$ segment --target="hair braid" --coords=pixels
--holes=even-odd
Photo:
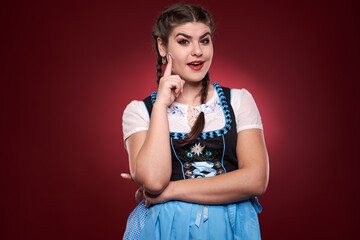
[[[163,45],[167,48],[168,44],[169,37],[174,27],[184,23],[193,22],[200,22],[206,24],[210,29],[212,35],[215,29],[215,25],[209,12],[199,6],[188,4],[176,4],[169,7],[163,11],[157,19],[155,24],[153,27],[153,32],[152,34],[154,42],[154,47],[156,51],[157,55],[157,62],[156,67],[157,81],[158,85],[162,75],[162,58],[159,51],[158,44],[158,39],[161,40]],[[202,111],[198,116],[190,132],[186,136],[184,140],[178,145],[182,146],[191,143],[199,137],[204,128],[205,122],[205,117]],[[209,79],[209,74],[207,73],[202,80],[201,99],[201,104],[204,104],[206,101],[208,91]]]
[[[207,73],[202,80],[201,98],[201,103],[204,104],[206,103],[206,100],[208,91],[208,87],[210,79],[209,77],[209,73]]]
[[[158,47],[156,43],[157,41],[157,36],[153,34],[154,41],[155,43],[155,47],[157,55],[156,69],[157,83],[158,85],[159,83],[159,82],[162,76],[162,57],[159,53]]]
[[[159,82],[162,76],[162,67],[161,69],[162,63],[162,57],[159,55],[157,58],[156,70],[157,80],[157,84],[159,84]]]
[[[199,137],[204,128],[205,124],[205,119],[204,112],[200,112],[200,113],[195,122],[191,130],[186,136],[184,140],[178,145],[180,146],[184,146],[191,143],[196,140],[195,139]],[[209,73],[207,73],[202,80],[201,99],[201,104],[205,104],[207,96],[208,90],[209,81],[210,81],[209,77]]]

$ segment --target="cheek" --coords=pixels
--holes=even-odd
[[[213,47],[209,48],[207,52],[209,53],[207,53],[210,59],[211,58],[213,57],[213,48],[211,48]]]
[[[174,58],[176,59],[173,58],[172,71],[176,74],[180,74],[182,67],[178,59]]]
[[[181,54],[179,54],[175,52],[168,52],[171,54],[173,62],[173,68],[177,68],[181,66],[184,61],[185,61]]]
[[[169,53],[172,57],[174,61],[175,63],[175,61],[179,63],[179,62],[184,61],[185,61],[186,57],[188,53],[187,54],[187,49],[182,47],[177,47],[173,46],[170,48],[169,46]]]

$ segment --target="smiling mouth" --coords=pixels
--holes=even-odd
[[[204,62],[202,61],[195,61],[187,64],[191,69],[196,71],[201,70],[202,66],[203,68]]]

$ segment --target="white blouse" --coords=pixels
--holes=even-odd
[[[213,96],[203,106],[193,107],[176,102],[174,102],[169,106],[167,111],[168,113],[169,127],[171,132],[188,132],[192,129],[188,122],[191,112],[195,112],[197,116],[200,111],[203,110],[205,115],[205,122],[204,131],[213,131],[223,128],[225,124],[225,118],[217,92],[215,90]],[[231,105],[234,111],[236,120],[237,132],[247,129],[258,128],[263,129],[260,115],[255,102],[251,94],[245,89],[231,89]],[[124,141],[131,135],[139,131],[148,130],[150,118],[147,110],[143,101],[135,100],[128,104],[123,114],[123,133]],[[193,111],[189,111],[190,107]]]

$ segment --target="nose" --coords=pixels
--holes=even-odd
[[[203,53],[202,52],[201,46],[198,44],[194,44],[192,50],[192,56],[196,56],[198,57],[202,56]]]

